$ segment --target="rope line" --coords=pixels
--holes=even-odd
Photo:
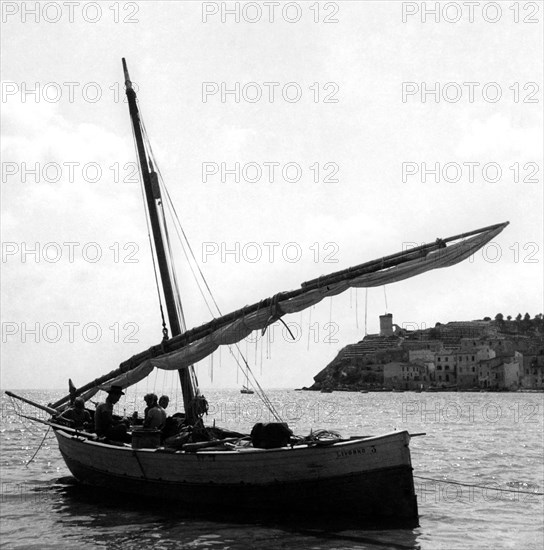
[[[215,316],[210,305],[193,266],[195,266],[209,296],[218,314],[222,315],[221,311],[196,258],[182,225],[175,207],[170,195],[153,150],[147,131],[143,117],[140,112],[140,119],[144,141],[149,156],[158,175],[159,182],[167,200],[166,204],[170,211],[171,218],[174,222],[174,226],[186,258],[200,292],[212,317],[216,317]],[[235,345],[245,365],[245,371],[239,360],[228,345],[229,351],[235,360],[238,367],[246,377],[257,394],[278,422],[282,421],[278,412],[258,382],[237,342]],[[176,289],[178,301],[179,299],[179,290],[178,290],[169,238],[167,233],[167,241],[170,263],[170,268],[174,273],[174,282]],[[163,212],[163,226],[167,226],[164,219],[164,211],[161,203],[161,209]],[[251,374],[251,379],[247,376]]]
[[[48,435],[51,428],[49,426],[40,444],[37,449],[33,455],[27,462],[24,467],[28,467],[29,465],[34,459],[35,458],[42,447]]]

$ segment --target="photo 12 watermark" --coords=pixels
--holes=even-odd
[[[255,82],[223,82],[204,81],[201,88],[201,98],[203,103],[248,103],[252,104],[259,103],[288,103],[292,104],[302,102],[330,104],[335,104],[340,102],[339,94],[341,86],[335,82],[325,82],[301,83],[294,81],[283,83],[275,81]]]
[[[138,165],[134,162],[120,163],[116,162],[106,166],[98,162],[84,162],[75,161],[53,162],[19,162],[5,161],[0,164],[2,184],[43,184],[86,183],[95,184],[103,182],[109,184],[114,183],[139,184],[139,179]]]
[[[138,324],[134,322],[114,322],[106,325],[95,321],[52,321],[44,322],[22,321],[3,321],[1,324],[2,344],[15,343],[20,343],[24,344],[31,343],[37,344],[42,343],[52,344],[63,343],[88,343],[93,344],[101,342],[106,342],[126,344],[134,344],[139,343],[138,336],[140,329]]]
[[[275,1],[253,2],[201,2],[201,23],[244,23],[248,24],[269,23],[285,23],[292,24],[309,21],[314,23],[335,24],[340,22],[339,16],[340,8],[339,3],[318,1],[310,2],[298,2],[294,1],[284,2]]]
[[[340,325],[334,321],[316,322],[303,326],[299,323],[295,321],[287,321],[283,323],[275,323],[268,326],[264,335],[259,331],[254,331],[243,340],[250,344],[255,344],[259,342],[264,342],[268,345],[280,340],[289,343],[297,343],[304,339],[308,344],[335,344],[340,342],[338,337],[340,330]]]
[[[6,104],[15,102],[26,103],[44,103],[53,104],[66,103],[70,104],[81,103],[90,103],[94,104],[103,101],[128,103],[123,82],[114,82],[110,84],[101,83],[94,81],[83,82],[71,81],[57,82],[53,81],[43,82],[28,82],[2,81],[1,86],[1,101]],[[138,91],[138,85],[132,81],[133,90]]]
[[[403,23],[439,24],[473,23],[496,24],[502,22],[521,24],[539,24],[542,20],[542,2],[530,1],[523,2],[515,1],[486,2],[468,1],[409,1],[400,3],[401,19]]]
[[[523,243],[515,242],[510,245],[491,241],[483,246],[475,253],[468,258],[468,262],[472,263],[476,261],[484,261],[487,263],[497,263],[501,261],[512,263],[537,264],[542,262],[541,256],[541,252],[543,248],[541,243],[531,241]],[[402,245],[404,250],[409,251],[425,243],[405,242]]]
[[[53,492],[50,484],[46,484],[42,485],[29,482],[15,482],[3,481],[1,485],[0,496],[0,500],[4,506],[10,504],[30,503],[35,504],[44,503],[53,499]]]
[[[109,22],[125,24],[135,24],[140,22],[138,15],[140,11],[140,2],[105,2],[53,1],[24,1],[20,2],[10,1],[4,1],[0,3],[2,24],[7,24],[14,22],[33,24],[82,23],[96,24],[100,22]]]
[[[130,264],[139,263],[138,254],[140,248],[138,244],[134,242],[118,243],[120,242],[109,243],[66,241],[61,242],[49,241],[44,243],[38,242],[30,242],[2,241],[2,264],[9,263],[72,263],[83,262],[93,264],[103,261]]]
[[[424,162],[406,161],[401,163],[401,171],[402,183],[418,182],[423,183],[494,183],[507,182],[512,183],[535,184],[541,183],[542,166],[536,162],[516,162],[507,164],[494,161],[434,162]]]
[[[284,262],[292,264],[311,259],[315,263],[339,263],[339,243],[331,242],[321,243],[315,242],[305,247],[298,242],[292,241],[285,243],[275,242],[256,242],[252,241],[243,243],[238,241],[234,242],[208,242],[201,243],[201,263],[217,262],[224,263],[270,263]]]
[[[443,102],[453,104],[461,103],[470,104],[477,103],[486,104],[504,103],[527,104],[538,104],[542,102],[541,88],[538,82],[531,81],[527,82],[513,82],[509,83],[468,81],[460,82],[451,81],[447,82],[422,82],[406,81],[401,83],[401,98],[403,103],[439,103]]]
[[[474,484],[443,480],[415,480],[415,490],[420,504],[431,503],[455,503],[466,504],[482,502],[492,503],[497,502],[518,502],[522,504],[533,503],[538,503],[541,498],[541,488],[537,483],[517,482],[501,483],[495,482],[480,484]]]
[[[202,162],[202,183],[247,183],[252,184],[261,183],[278,184],[309,183],[335,184],[340,182],[338,175],[340,168],[338,164],[330,161],[322,163],[316,162],[307,165],[293,161],[284,162],[270,161],[241,163],[237,162],[209,162]]]
[[[267,406],[260,401],[255,400],[249,402],[217,401],[209,404],[208,416],[220,422],[243,424],[254,424],[258,422],[275,422],[275,418]],[[340,409],[338,404],[334,402],[316,402],[310,403],[294,401],[280,403],[272,402],[274,408],[285,422],[297,423],[334,423],[340,420]]]
[[[402,403],[402,422],[441,423],[486,423],[495,424],[499,423],[528,424],[537,424],[542,421],[542,405],[534,402],[516,402],[508,404],[493,401],[460,403],[452,400],[448,401],[420,399],[418,400],[406,401]]]

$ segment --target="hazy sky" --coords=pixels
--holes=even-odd
[[[2,337],[1,384],[3,388],[64,388],[70,376],[78,386],[116,367],[121,361],[162,339],[140,187],[134,174],[135,157],[120,59],[126,56],[153,147],[184,228],[221,309],[226,312],[299,285],[303,281],[401,250],[408,243],[420,243],[508,220],[508,228],[471,261],[383,288],[365,290],[347,292],[302,314],[286,317],[299,341],[293,344],[280,324],[270,331],[274,343],[245,343],[241,346],[265,387],[296,387],[312,384],[312,377],[333,359],[339,349],[364,337],[366,309],[368,333],[377,332],[379,314],[391,312],[397,324],[416,328],[446,321],[541,312],[543,301],[543,5],[535,2],[449,3],[446,11],[427,13],[436,3],[392,2],[169,2],[2,2]],[[211,359],[197,366],[202,387],[240,386],[233,363],[225,349]],[[176,253],[188,325],[194,326],[210,319],[178,249]]]

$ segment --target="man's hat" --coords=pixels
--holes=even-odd
[[[110,393],[120,395],[125,395],[123,391],[122,392],[122,387],[118,385],[112,385],[108,391],[109,395]]]

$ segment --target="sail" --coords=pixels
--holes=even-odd
[[[187,342],[178,349],[164,353],[156,346],[147,352],[146,357],[133,367],[128,361],[123,372],[107,380],[108,384],[116,384],[125,388],[132,385],[148,376],[154,368],[166,370],[177,370],[186,368],[209,356],[221,346],[234,344],[246,338],[252,331],[264,329],[286,314],[296,313],[319,303],[325,298],[337,295],[350,288],[375,287],[400,281],[435,269],[452,266],[468,258],[500,233],[508,223],[493,226],[467,239],[448,246],[441,240],[434,244],[434,250],[394,266],[380,268],[380,260],[372,272],[360,274],[356,269],[342,272],[342,281],[328,283],[336,274],[322,278],[323,284],[292,292],[280,294],[274,299],[263,302],[270,304],[245,313],[242,309],[237,317],[213,330],[203,331],[204,335],[198,338],[198,331],[193,340]]]

